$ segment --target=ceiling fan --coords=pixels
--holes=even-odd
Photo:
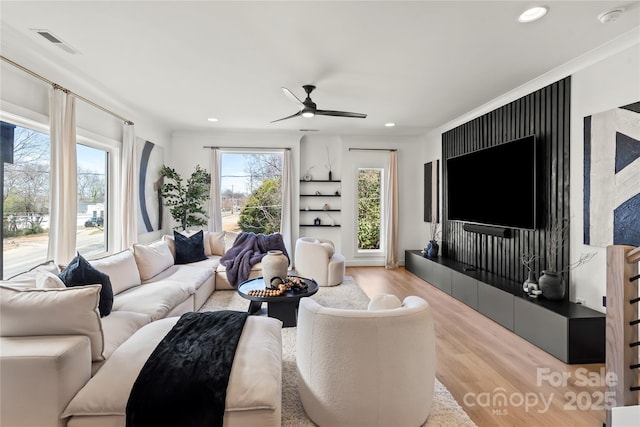
[[[342,117],[361,118],[366,118],[367,114],[340,111],[330,110],[323,110],[317,109],[316,104],[311,100],[310,95],[312,91],[316,88],[314,85],[304,85],[303,88],[307,94],[306,98],[303,102],[288,89],[286,87],[282,87],[284,94],[295,103],[301,105],[303,108],[293,115],[272,121],[272,123],[300,116],[309,118],[318,115]]]

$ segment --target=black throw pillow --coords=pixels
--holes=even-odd
[[[68,287],[98,284],[102,285],[98,307],[101,317],[109,315],[113,306],[113,292],[111,283],[108,275],[96,269],[85,259],[78,253],[77,255],[58,276],[64,283]]]
[[[174,231],[175,249],[176,257],[175,264],[185,264],[199,261],[207,259],[204,248],[203,232],[201,229],[200,231],[188,237],[178,232]]]

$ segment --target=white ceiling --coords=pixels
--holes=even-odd
[[[372,1],[277,2],[165,1],[1,1],[0,5],[3,55],[21,45],[34,55],[61,64],[73,75],[112,95],[128,109],[165,123],[170,130],[238,129],[279,131],[312,128],[328,134],[419,134],[445,123],[639,26],[639,1],[545,1],[551,9],[541,21],[521,25],[516,19],[531,1]],[[312,96],[319,108],[367,113],[367,119],[323,117],[308,119],[300,117],[271,124],[272,120],[291,115],[299,109],[280,91],[283,85],[303,99],[302,84],[314,84],[318,87]],[[31,29],[46,29],[80,52],[73,56],[45,40]],[[618,20],[604,25],[595,18],[600,12],[622,6],[627,10]],[[384,122],[396,122],[396,128],[384,128]],[[208,123],[207,117],[218,117],[219,123]],[[83,95],[71,84],[68,88]]]

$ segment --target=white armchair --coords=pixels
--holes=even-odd
[[[343,255],[335,253],[335,247],[332,241],[325,239],[319,239],[307,237],[301,237],[296,242],[294,260],[296,273],[301,276],[315,279],[319,286],[334,286],[340,284],[344,280],[345,270],[345,259]]]
[[[297,362],[299,391],[302,403],[309,417],[319,426],[419,426],[425,422],[431,411],[434,389],[436,363],[434,326],[430,306],[424,299],[414,296],[406,297],[402,304],[394,295],[383,295],[372,299],[368,310],[348,310],[323,307],[311,298],[302,298],[299,305],[297,331]]]

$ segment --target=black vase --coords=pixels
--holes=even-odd
[[[427,257],[430,258],[434,258],[438,256],[439,246],[437,242],[433,240],[428,242],[427,249]]]
[[[331,181],[332,181],[332,174],[331,170],[329,170],[328,175],[328,180]]]
[[[538,280],[538,284],[544,298],[551,300],[563,300],[565,295],[565,284],[562,275],[554,271],[542,270],[542,276]]]

